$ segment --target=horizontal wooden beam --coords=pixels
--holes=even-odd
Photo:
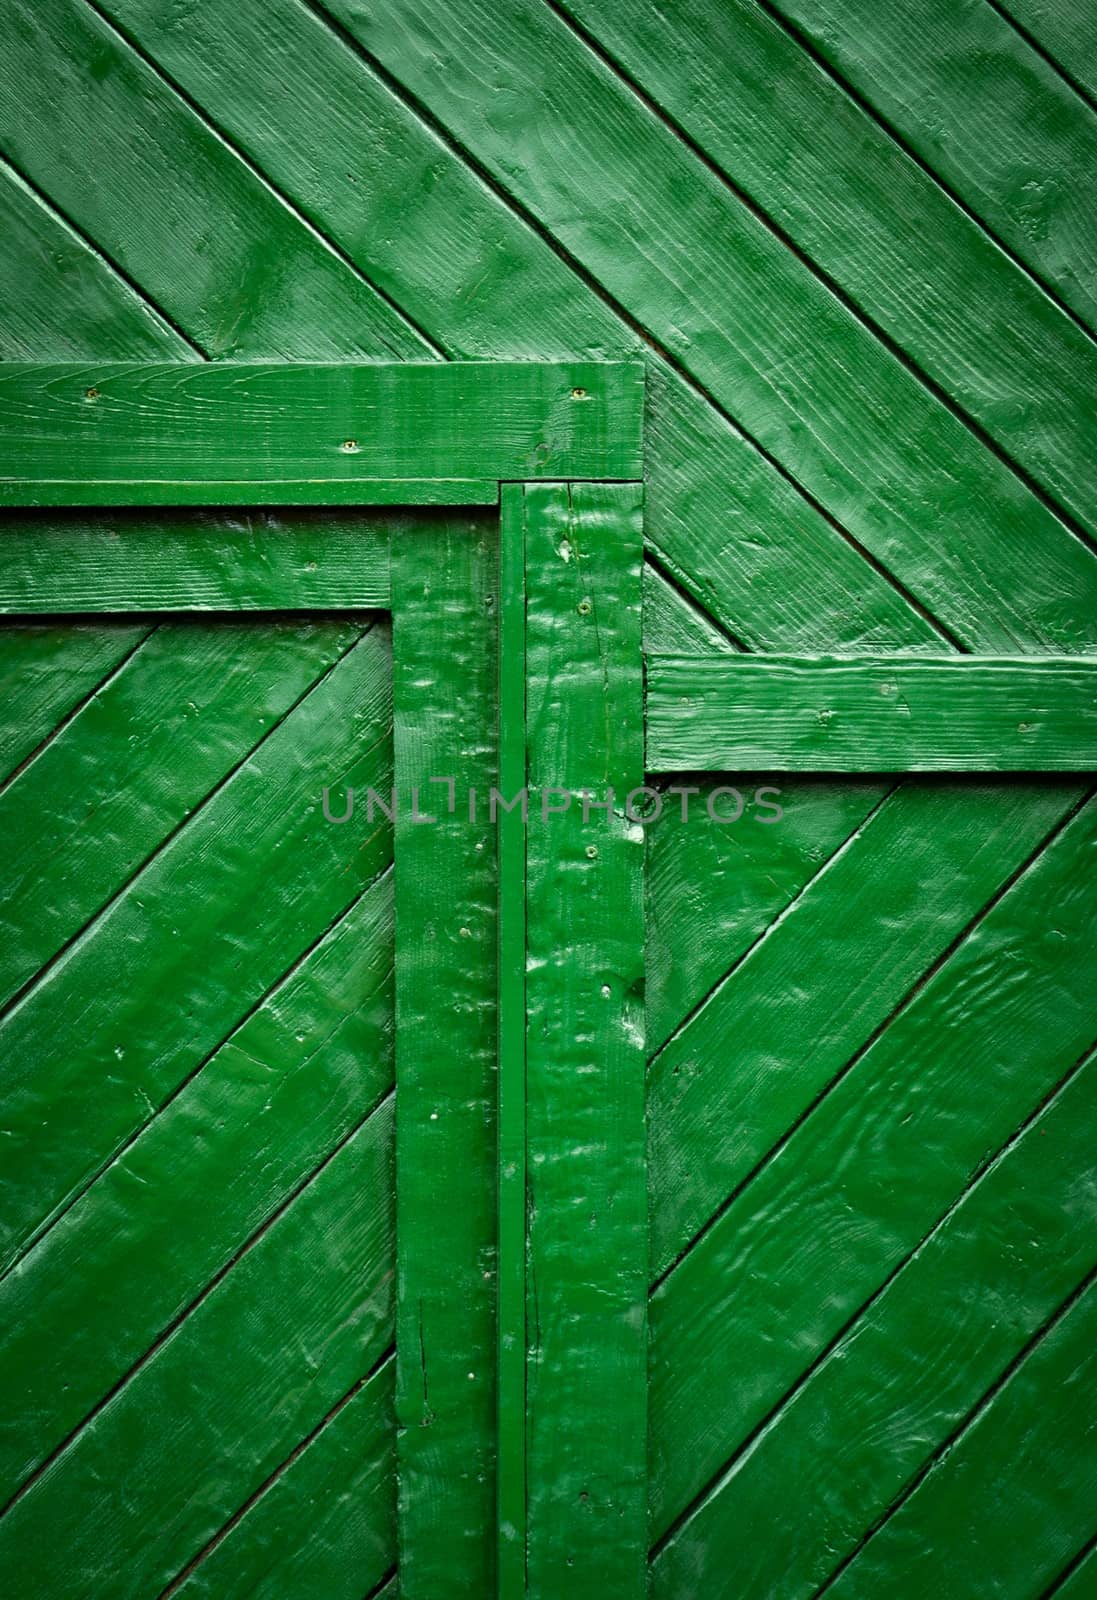
[[[1081,771],[1097,769],[1097,660],[1062,657],[822,657],[674,655],[649,657],[647,681],[647,764],[650,771],[738,770],[883,772],[1034,771]]]
[[[640,363],[370,363],[368,364],[98,363],[47,365],[16,363],[0,365],[0,462],[9,504],[22,485],[109,481],[155,484],[160,496],[177,485],[236,485],[264,482],[323,482],[328,501],[335,483],[361,484],[372,480],[631,479],[640,476],[644,369]]]
[[[437,479],[332,479],[244,481],[119,479],[89,480],[0,479],[0,508],[43,509],[74,508],[238,507],[391,506],[490,506],[498,503],[499,480]]]

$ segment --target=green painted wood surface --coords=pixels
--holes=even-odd
[[[292,480],[483,479],[559,477],[630,478],[640,472],[643,369],[639,363],[300,364],[153,364],[77,363],[59,367],[12,363],[0,367],[0,428],[4,441],[4,476],[10,480],[93,480],[148,481],[147,503],[171,502],[170,484]]]
[[[395,779],[402,805],[396,819],[397,1305],[396,1392],[400,1591],[405,1600],[434,1600],[492,1591],[495,1579],[496,1107],[497,861],[486,799],[498,776],[496,633],[499,589],[498,519],[436,515],[393,551]],[[470,820],[469,789],[480,797]]]
[[[75,516],[65,512],[8,514],[0,531],[0,612],[11,614],[237,610],[274,610],[291,606],[305,610],[387,607],[389,603],[389,544],[416,526],[414,519],[357,516],[345,510],[244,510],[238,513],[164,509],[155,513],[120,510]]]
[[[757,768],[785,771],[1086,771],[1097,769],[1097,661],[1015,658],[917,660],[708,656],[649,656],[647,670],[647,762],[652,769],[674,771]]]
[[[643,1161],[642,828],[628,819],[623,802],[643,778],[640,583],[642,490],[637,485],[526,488],[527,646],[527,752],[531,813],[527,839],[527,1081],[528,1377],[526,1424],[528,1492],[527,1593],[546,1600],[566,1593],[623,1598],[643,1593],[646,1538],[646,1223]],[[583,795],[612,808],[585,809]]]

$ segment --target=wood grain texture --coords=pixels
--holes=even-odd
[[[515,209],[461,147],[449,142],[429,103],[410,104],[328,12],[290,0],[209,0],[196,11],[107,0],[112,15],[345,253],[398,302],[441,353],[455,359],[625,355],[643,349],[627,305],[619,315],[591,281]],[[656,392],[649,421],[657,446],[648,456],[649,497],[645,534],[677,578],[701,605],[731,619],[742,638],[777,648],[820,643],[819,608],[844,640],[932,647],[937,634],[772,465],[728,417],[718,415],[666,360],[648,349]],[[529,97],[529,79],[514,84],[515,95]],[[356,19],[344,8],[342,22],[353,29]],[[802,586],[809,574],[813,605]]]
[[[1097,641],[1097,559],[869,329],[570,31],[554,9],[517,0],[475,0],[458,11],[435,0],[388,0],[365,8],[350,0],[332,0],[329,8],[382,64],[444,123],[497,181],[673,360],[889,573],[961,643],[984,649],[1083,649]]]
[[[528,773],[532,808],[527,842],[528,1326],[528,1594],[546,1600],[561,1594],[628,1598],[644,1592],[646,1537],[646,1213],[643,1128],[642,883],[643,829],[624,814],[624,799],[643,779],[640,631],[641,497],[639,486],[576,486],[526,489]],[[583,812],[582,792],[602,803],[612,786],[612,809]]]
[[[1097,662],[1048,658],[898,659],[703,657],[649,657],[647,675],[647,763],[654,770],[741,769],[856,772],[1083,771],[1097,769]]]
[[[856,827],[655,1056],[649,1070],[649,1176],[652,1198],[652,1270],[660,1277],[812,1106],[997,890],[1019,869],[1076,796],[1060,784],[1034,781],[1009,787],[908,783],[894,790]],[[795,789],[787,800],[790,820],[798,801]]]
[[[491,1592],[495,1581],[495,1455],[497,884],[496,843],[487,808],[488,790],[498,779],[496,623],[499,591],[499,521],[438,514],[393,553],[394,703],[398,812],[396,824],[397,1227],[398,1273],[396,1396],[400,1591],[405,1600],[441,1600]],[[470,787],[481,802],[472,820],[467,806]]]
[[[324,819],[322,787],[373,786],[384,793],[391,781],[390,650],[386,627],[352,631],[339,658],[179,831],[175,833],[57,961],[42,974],[0,1022],[6,1160],[0,1186],[5,1261],[80,1188],[224,1038],[286,969],[286,953],[303,950],[333,922],[390,859],[391,836],[382,818],[356,841]]]
[[[1097,161],[1097,116],[992,6],[967,1],[958,7],[945,0],[918,0],[918,4],[870,4],[865,0],[779,0],[775,7],[872,106],[941,180],[1043,282],[1093,330],[1097,322],[1093,269],[1097,256],[1097,221],[1092,177]]]
[[[169,1103],[125,1148],[0,1284],[0,1311],[6,1331],[0,1373],[6,1403],[0,1427],[0,1504],[7,1499],[143,1356],[317,1165],[393,1087],[392,900],[390,875],[381,879],[281,980]]]
[[[0,1553],[16,1600],[63,1594],[87,1600],[109,1594],[125,1600],[161,1593],[344,1395],[373,1367],[391,1342],[393,1322],[392,1231],[393,1227],[392,1104],[389,1099],[324,1163],[304,1189],[251,1244],[211,1292],[161,1344],[11,1508],[0,1524]],[[123,1481],[117,1486],[119,1461],[127,1463]]]
[[[322,1594],[325,1600],[359,1600],[373,1592],[396,1562],[393,1391],[394,1362],[391,1357],[365,1381],[263,1490],[231,1523],[176,1590],[182,1600],[223,1600],[232,1595],[248,1595],[251,1600],[298,1600],[309,1592]]]
[[[187,482],[139,479],[86,481],[68,480],[0,480],[0,507],[31,508],[60,507],[119,507],[322,506],[493,505],[498,499],[498,483],[495,479],[429,478],[371,478],[334,482],[326,479],[268,480]]]
[[[651,1425],[653,1534],[663,1534],[966,1188],[979,1168],[1091,1047],[1097,1031],[1097,1005],[1087,980],[1095,934],[1093,880],[1097,850],[1097,816],[1091,803],[1076,813],[909,1000],[890,1024],[804,1119],[659,1287],[652,1299]]]
[[[151,631],[151,623],[106,624],[9,621],[0,626],[0,778],[6,779],[123,661]]]
[[[1097,386],[1097,348],[1081,329],[878,124],[763,7],[746,1],[679,0],[654,8],[640,0],[565,0],[564,8],[698,146],[883,337],[894,342],[1000,448],[1094,532],[1097,528],[1097,474],[1094,470],[1094,415],[1085,397]],[[1070,10],[1082,28],[1085,7],[1059,5],[1060,22]]]
[[[418,479],[482,479],[558,477],[631,478],[640,472],[643,369],[639,363],[297,364],[179,364],[83,363],[57,367],[10,363],[0,370],[0,434],[4,441],[4,477],[31,485],[35,479],[188,481]]]
[[[80,515],[25,511],[6,515],[0,528],[0,613],[18,614],[286,610],[342,610],[387,607],[390,598],[389,543],[416,525],[396,514],[356,516],[350,511],[326,508],[222,512],[166,508],[154,513],[117,510]]]
[[[1016,25],[1023,29],[1032,43],[1046,54],[1069,81],[1092,102],[1097,95],[1097,19],[1091,9],[1068,0],[1009,0],[1008,6],[1002,8]]]
[[[967,1426],[829,1590],[836,1600],[879,1595],[898,1580],[913,1600],[928,1600],[948,1585],[955,1591],[1018,1598],[1053,1580],[1091,1530],[1097,1475],[1092,1397],[1097,1374],[1097,1289],[1093,1282],[1047,1329],[1003,1387],[980,1407]]]
[[[998,1153],[991,1165],[770,1421],[763,1433],[739,1455],[695,1513],[668,1541],[653,1566],[653,1594],[660,1600],[675,1600],[693,1588],[708,1595],[760,1600],[776,1593],[811,1594],[824,1584],[981,1398],[1094,1266],[1097,1195],[1087,1157],[1097,1094],[1097,1059],[1092,1056],[1043,1111]]]
[[[12,0],[1,67],[0,148],[152,303],[196,352],[213,357],[305,360],[406,359],[430,354],[416,330],[277,195],[189,105],[84,0],[54,0],[47,8]]]

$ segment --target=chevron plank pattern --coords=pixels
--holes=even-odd
[[[1097,648],[1097,96],[1091,13],[1076,0],[463,0],[203,0],[5,0],[0,131],[2,359],[460,359],[646,354],[649,364],[646,633],[655,650],[1088,653]],[[1093,1343],[1092,804],[1073,782],[783,778],[781,825],[678,823],[670,806],[649,836],[653,1590],[661,1597],[949,1592],[1080,1599],[1094,1588],[1093,1442],[1082,1403]],[[304,899],[293,927],[232,903],[221,820],[245,816],[269,844],[249,770],[281,772],[321,706],[345,692],[382,719],[382,633],[355,620],[261,631],[129,619],[7,626],[0,655],[0,737],[9,925],[0,952],[15,1148],[4,1198],[6,1379],[0,1548],[18,1555],[28,1594],[393,1595],[383,1128],[388,1115],[388,886],[381,844],[337,903]],[[195,959],[176,896],[206,860],[224,882],[222,963],[193,973],[196,1053],[178,1052],[162,974],[137,959],[168,931],[164,963]],[[188,1396],[209,1427],[178,1447],[157,1512],[146,1423]],[[257,1390],[276,1399],[254,1427],[217,1384],[216,1350],[256,1349]],[[290,1354],[264,1335],[250,1288],[267,1277],[302,1333]],[[133,1230],[119,1224],[144,1177],[176,1173],[179,1194]],[[86,805],[114,771],[138,785],[124,831]],[[369,1360],[320,1360],[324,1293]],[[363,1278],[353,1303],[302,1243],[322,1236]],[[90,1042],[111,1027],[127,1039],[101,1086],[89,1078]],[[250,681],[267,723],[244,729],[230,714],[233,671]],[[267,1055],[286,1065],[278,1133],[263,1126]],[[329,1008],[341,1021],[307,1069],[294,1043]],[[79,1262],[125,1302],[79,1310]],[[186,773],[172,759],[188,714],[209,730]],[[52,1565],[60,1538],[86,1562],[75,1585]],[[265,930],[245,980],[234,969],[238,938]],[[138,748],[123,731],[140,704],[149,709]],[[105,1483],[123,1451],[134,1481]],[[102,1558],[81,1504],[104,1522]],[[188,1242],[165,1275],[166,1239]],[[19,1067],[33,1043],[46,1069]]]

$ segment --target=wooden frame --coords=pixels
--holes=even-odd
[[[445,773],[460,782],[494,764],[504,798],[528,789],[531,820],[503,809],[497,837],[498,948],[477,946],[474,924],[486,892],[482,844],[454,813],[432,829],[397,820],[398,1195],[398,1378],[401,1592],[408,1599],[468,1593],[460,1486],[471,1470],[460,1427],[438,1426],[438,1406],[466,1404],[481,1358],[496,1365],[497,1591],[505,1600],[582,1588],[606,1597],[642,1594],[646,1570],[646,1209],[643,1102],[641,830],[625,815],[624,796],[644,781],[640,633],[642,366],[626,362],[351,365],[14,364],[0,368],[1,504],[13,513],[0,541],[0,614],[385,607],[393,612],[397,783]],[[498,998],[497,1318],[487,1349],[483,1314],[455,1296],[455,1251],[477,1249],[474,1219],[457,1204],[441,1215],[432,1178],[440,1134],[457,1164],[468,1154],[467,1049],[485,1072],[482,1025],[485,973]],[[344,512],[362,506],[499,508],[500,544],[459,534],[443,512],[408,513],[363,536]],[[222,515],[222,507],[314,507],[287,530]],[[438,1334],[456,1358],[431,1386],[430,1440],[420,1426],[429,1345]],[[114,527],[80,528],[57,508],[108,507],[124,514]],[[440,993],[465,984],[451,1027],[434,1014]],[[471,1168],[454,1192],[475,1208],[482,1172]],[[483,715],[484,689],[497,682],[498,725]],[[549,790],[571,796],[568,812],[540,807]],[[484,736],[469,737],[475,709]]]

